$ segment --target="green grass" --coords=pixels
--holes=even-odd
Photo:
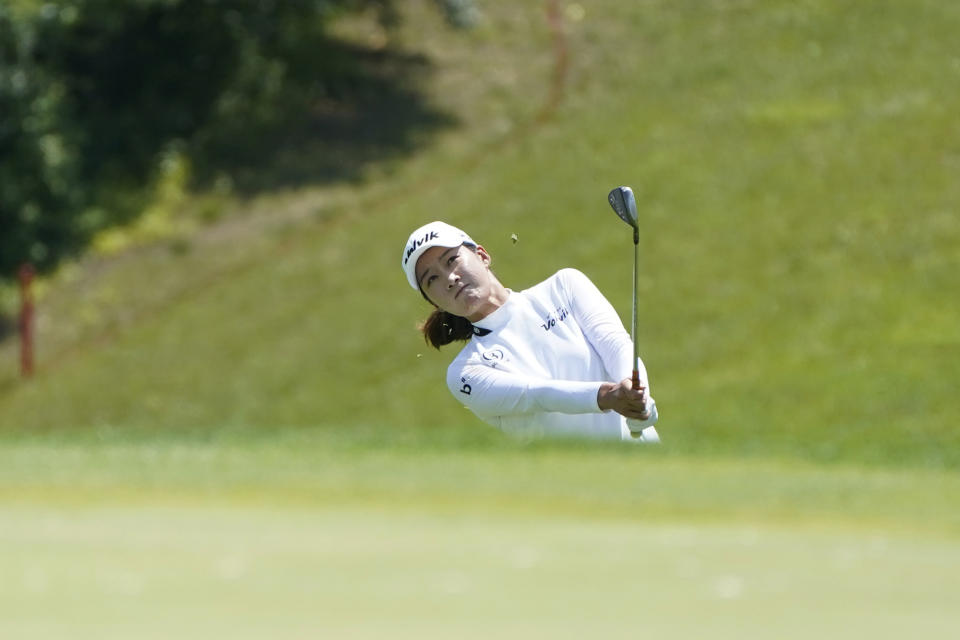
[[[481,637],[494,633],[508,637],[580,637],[589,632],[625,638],[653,632],[691,639],[704,633],[729,638],[808,637],[848,628],[853,637],[896,638],[917,627],[936,637],[947,637],[960,619],[952,605],[952,587],[960,561],[960,520],[954,507],[960,497],[960,478],[940,472],[868,469],[785,462],[676,456],[654,450],[568,443],[518,445],[496,440],[405,444],[336,439],[326,430],[284,430],[270,438],[258,433],[223,433],[209,439],[101,434],[95,439],[5,441],[0,453],[0,564],[3,568],[1,634],[12,637],[279,637]]]
[[[382,637],[543,637],[576,638],[595,633],[623,639],[656,632],[671,637],[701,637],[705,629],[720,638],[804,637],[833,634],[839,628],[857,638],[896,638],[919,628],[935,637],[949,637],[957,622],[950,595],[959,559],[955,545],[882,535],[830,535],[807,529],[760,529],[751,526],[585,522],[574,518],[536,519],[520,516],[396,514],[349,509],[302,511],[274,507],[103,509],[79,512],[13,511],[22,525],[1,538],[31,552],[31,563],[16,557],[1,592],[10,610],[0,627],[13,637],[143,638],[224,636],[295,638],[325,636]],[[53,616],[45,601],[66,600]]]
[[[954,386],[960,375],[960,299],[954,292],[960,257],[959,65],[953,48],[960,10],[947,2],[610,2],[566,9],[571,68],[563,101],[547,120],[536,120],[550,91],[551,43],[540,4],[483,3],[487,22],[470,35],[446,32],[429,5],[409,4],[410,20],[395,38],[426,51],[435,64],[427,91],[460,122],[405,160],[385,159],[361,183],[262,195],[175,248],[161,243],[108,258],[91,258],[45,283],[40,304],[40,373],[28,383],[16,380],[13,342],[0,350],[0,570],[0,635],[55,637],[342,637],[581,637],[587,634],[746,637],[898,637],[921,630],[942,638],[960,622],[949,598],[958,566],[960,435]],[[630,309],[631,238],[604,200],[618,183],[636,188],[644,222],[641,339],[661,417],[662,446],[654,449],[578,443],[518,443],[505,440],[449,397],[442,375],[454,352],[424,346],[414,327],[429,309],[404,283],[397,257],[410,229],[436,217],[461,225],[486,246],[505,285],[520,290],[569,265],[587,272],[627,319]],[[360,21],[341,26],[359,39],[377,28]]]
[[[455,512],[476,507],[528,515],[578,514],[586,518],[669,519],[713,520],[732,517],[758,521],[820,523],[849,527],[875,526],[925,534],[960,535],[960,515],[948,507],[960,496],[960,477],[935,470],[896,470],[848,465],[827,466],[775,458],[758,459],[680,454],[655,448],[577,442],[519,443],[493,438],[478,438],[466,429],[437,440],[428,429],[402,438],[380,435],[368,428],[349,437],[320,428],[248,432],[184,433],[178,436],[103,432],[82,437],[4,439],[1,456],[0,497],[10,503],[35,500],[52,505],[90,504],[141,499],[179,502],[272,503],[299,506],[354,503],[374,507],[414,508],[422,506]]]
[[[705,629],[720,638],[806,637],[844,630],[855,638],[896,638],[919,628],[936,637],[948,637],[958,621],[949,595],[958,561],[956,546],[884,535],[862,537],[802,529],[759,529],[748,526],[590,522],[571,518],[535,519],[519,516],[397,514],[338,508],[310,512],[271,507],[198,509],[181,506],[173,509],[105,508],[81,512],[14,511],[23,525],[2,538],[32,552],[32,565],[17,557],[0,592],[11,611],[0,625],[10,636],[99,638],[230,637],[246,638],[359,637],[542,637],[577,638],[596,633],[623,639],[653,633],[677,637],[701,637]],[[54,616],[44,601],[65,598]],[[29,527],[45,531],[39,539]]]
[[[568,265],[587,271],[626,318],[629,311],[629,236],[604,204],[607,189],[622,182],[636,187],[644,221],[641,344],[672,446],[688,451],[788,456],[817,460],[957,468],[960,450],[951,382],[960,375],[960,301],[948,294],[960,259],[957,202],[956,84],[937,80],[958,73],[949,43],[960,16],[949,4],[892,2],[869,8],[857,3],[738,3],[655,3],[585,7],[583,20],[567,20],[571,66],[564,101],[550,120],[532,124],[549,92],[550,37],[539,8],[489,7],[485,26],[470,35],[445,32],[428,8],[415,9],[398,42],[415,42],[434,57],[435,102],[458,117],[462,127],[439,135],[422,154],[373,166],[366,184],[264,196],[243,206],[247,210],[173,251],[161,244],[79,269],[50,284],[41,309],[39,377],[27,385],[4,380],[0,419],[5,428],[27,432],[97,427],[160,429],[385,424],[397,430],[466,422],[483,428],[446,393],[441,374],[452,353],[426,350],[413,327],[428,309],[404,287],[396,256],[410,228],[438,216],[464,226],[493,253],[495,268],[508,286],[521,289]],[[344,30],[368,37],[358,24]],[[908,33],[927,34],[916,45]]]

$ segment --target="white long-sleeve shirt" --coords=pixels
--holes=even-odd
[[[474,323],[474,335],[448,368],[447,383],[451,393],[482,420],[508,433],[531,437],[557,435],[630,439],[630,431],[623,416],[613,411],[602,412],[597,403],[597,395],[602,382],[618,382],[632,375],[632,342],[616,311],[591,281],[576,269],[563,269],[544,281],[524,291],[510,293],[505,304],[483,319]],[[641,383],[649,389],[647,373],[641,360],[638,365]]]

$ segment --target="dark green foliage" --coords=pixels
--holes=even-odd
[[[42,5],[33,11],[0,10],[0,280],[10,278],[19,263],[30,261],[43,271],[82,246],[95,230],[125,221],[142,208],[141,198],[162,152],[173,144],[187,153],[200,183],[226,174],[241,189],[263,188],[285,183],[352,177],[369,157],[410,150],[415,132],[445,123],[418,97],[414,76],[425,69],[424,61],[414,56],[363,49],[328,37],[325,27],[335,12],[375,9],[384,25],[398,20],[390,0],[323,0],[283,2],[244,0],[81,0]],[[446,12],[454,25],[459,14]]]
[[[42,268],[54,263],[54,252],[76,243],[80,224],[72,215],[86,198],[78,182],[78,163],[70,137],[72,132],[63,120],[64,86],[34,60],[33,53],[36,48],[36,33],[13,21],[7,10],[0,6],[0,278],[12,276],[16,265],[28,259]]]

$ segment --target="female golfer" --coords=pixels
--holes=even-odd
[[[436,308],[422,328],[426,341],[437,348],[455,341],[468,341],[447,370],[447,384],[452,394],[480,418],[508,433],[531,437],[560,435],[659,441],[655,427],[657,412],[643,363],[638,361],[641,389],[631,389],[633,348],[630,337],[612,306],[584,274],[574,269],[564,269],[529,289],[518,292],[505,288],[491,271],[491,256],[459,228],[436,220],[411,233],[400,260],[409,284]]]

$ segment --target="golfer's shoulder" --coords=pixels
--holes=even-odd
[[[589,278],[581,271],[575,268],[567,267],[560,270],[553,276],[564,283],[589,281]]]
[[[524,291],[524,293],[533,293],[544,290],[551,289],[575,287],[584,282],[590,282],[585,274],[577,269],[568,267],[559,270],[544,280]]]
[[[559,270],[534,288],[540,291],[548,291],[552,294],[567,297],[575,296],[578,292],[582,292],[586,288],[593,288],[594,286],[591,280],[581,271],[575,268],[564,268]]]

